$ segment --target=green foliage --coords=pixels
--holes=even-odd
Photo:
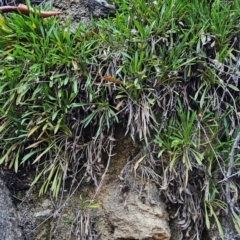
[[[169,161],[170,170],[172,170],[176,161],[181,160],[184,165],[185,163],[188,169],[192,170],[192,165],[191,163],[193,158],[197,163],[197,164],[202,165],[203,155],[200,151],[194,149],[200,149],[201,143],[195,142],[197,138],[197,129],[195,125],[196,119],[196,112],[192,112],[188,111],[187,112],[183,111],[183,107],[179,104],[177,111],[177,115],[179,118],[174,124],[174,118],[171,119],[169,123],[168,128],[163,134],[160,132],[155,142],[160,146],[160,151],[157,157],[161,157],[164,153],[168,153],[170,162]]]
[[[1,40],[6,46],[5,55],[2,55],[2,70],[0,78],[1,84],[1,111],[2,115],[1,120],[1,146],[2,152],[1,163],[5,163],[10,168],[14,167],[16,172],[20,165],[24,165],[30,159],[33,165],[44,160],[44,167],[45,171],[41,171],[33,183],[37,181],[42,174],[47,175],[46,180],[40,189],[40,194],[44,193],[48,188],[50,183],[54,196],[57,196],[64,175],[66,175],[69,162],[71,159],[71,153],[67,153],[69,148],[66,144],[69,138],[73,138],[73,134],[67,123],[67,117],[71,104],[78,94],[79,80],[78,72],[87,62],[81,62],[81,58],[86,58],[90,51],[84,53],[80,47],[81,36],[83,28],[79,27],[73,37],[70,31],[70,21],[64,26],[60,26],[56,19],[52,18],[45,20],[41,19],[37,16],[30,15],[29,17],[15,14],[9,14],[1,24],[8,27],[10,33],[1,36]],[[86,45],[92,44],[90,40]]]
[[[98,204],[93,202],[94,201],[89,200],[85,200],[85,202],[80,194],[79,198],[80,202],[79,208],[80,210],[93,209],[98,208],[99,206]]]
[[[215,209],[219,209],[224,210],[226,206],[227,205],[223,202],[219,200],[213,200],[209,201],[204,201],[205,219],[206,226],[209,230],[211,226],[210,223],[210,221],[209,216],[213,217],[217,225],[218,231],[221,238],[222,239],[224,239],[224,232],[223,230]]]

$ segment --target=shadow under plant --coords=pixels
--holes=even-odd
[[[91,181],[99,191],[108,170],[115,145],[116,126],[121,126],[132,141],[138,141],[143,147],[139,157],[128,159],[133,161],[131,170],[136,176],[157,183],[161,195],[173,211],[185,239],[200,239],[204,229],[216,228],[220,239],[232,239],[224,233],[222,217],[227,212],[237,232],[240,232],[239,187],[238,183],[239,161],[239,28],[239,7],[237,1],[213,1],[194,1],[190,4],[186,0],[166,2],[161,0],[150,2],[136,1],[115,1],[119,8],[114,17],[92,21],[91,26],[79,24],[75,31],[70,31],[70,20],[65,22],[64,26],[55,18],[44,20],[35,15],[26,16],[11,14],[0,18],[0,45],[1,49],[0,78],[0,107],[1,115],[0,122],[1,156],[0,163],[17,171],[21,167],[31,166],[37,169],[38,174],[33,184],[44,178],[39,191],[43,195],[49,188],[55,198],[60,195],[65,179],[81,177],[79,182]],[[103,153],[108,159],[103,162]],[[123,170],[122,181],[126,181]]]

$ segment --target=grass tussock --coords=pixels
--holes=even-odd
[[[200,239],[203,228],[211,228],[210,219],[214,219],[222,240],[225,236],[218,216],[219,211],[228,209],[238,232],[240,232],[240,216],[237,178],[239,170],[239,94],[240,90],[239,73],[239,56],[240,10],[238,1],[174,1],[142,1],[138,0],[124,1],[115,0],[119,8],[114,18],[93,21],[91,28],[80,24],[74,32],[70,30],[70,20],[63,27],[56,18],[43,19],[36,15],[25,16],[13,13],[0,17],[0,164],[18,171],[19,167],[34,166],[38,169],[38,174],[33,184],[43,177],[44,181],[40,189],[40,194],[44,193],[50,188],[54,196],[58,196],[62,183],[73,173],[80,172],[88,181],[92,180],[96,186],[100,184],[99,180],[106,168],[101,161],[103,150],[111,158],[115,127],[120,124],[133,140],[138,139],[146,145],[145,162],[156,172],[162,172],[162,176],[157,178],[161,193],[169,203],[178,207],[179,224],[184,232],[186,239]]]

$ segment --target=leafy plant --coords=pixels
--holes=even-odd
[[[98,204],[93,202],[94,201],[88,200],[84,201],[81,195],[79,196],[80,204],[79,206],[80,210],[90,209],[94,209],[99,207],[99,206]]]
[[[168,153],[170,162],[169,163],[170,170],[172,170],[174,166],[175,162],[181,160],[183,164],[186,164],[187,169],[192,170],[192,162],[195,161],[198,165],[202,165],[202,161],[204,158],[203,153],[202,153],[194,149],[199,149],[201,143],[197,142],[197,130],[195,126],[196,116],[196,112],[192,112],[188,111],[187,112],[183,111],[183,107],[179,104],[177,111],[177,119],[174,123],[173,117],[169,122],[168,129],[165,133],[159,133],[155,143],[159,143],[160,150],[158,156],[159,158],[166,152]]]
[[[45,193],[50,188],[56,198],[65,180],[78,172],[98,186],[110,162],[116,126],[120,125],[133,140],[144,140],[145,148],[144,159],[146,164],[152,162],[146,172],[160,185],[160,190],[171,204],[179,204],[177,213],[180,225],[187,239],[191,236],[200,238],[202,229],[212,227],[209,223],[211,217],[216,221],[221,238],[223,231],[218,213],[230,204],[232,217],[237,230],[239,229],[238,201],[232,202],[231,197],[239,188],[234,178],[239,169],[239,160],[234,154],[230,157],[234,136],[238,133],[239,121],[239,48],[238,39],[240,30],[238,1],[175,1],[142,1],[138,0],[126,1],[115,0],[119,8],[115,17],[96,20],[92,20],[92,27],[81,24],[72,32],[70,19],[62,26],[57,18],[42,19],[36,13],[25,16],[13,13],[0,17],[0,148],[1,155],[0,164],[17,171],[21,168],[29,166],[36,168],[38,173],[32,184],[41,182],[40,194]],[[81,200],[80,209],[90,208],[92,203]],[[103,151],[109,156],[108,164],[102,161]],[[227,199],[223,195],[225,184],[228,190]],[[34,7],[34,11],[43,10],[46,6]],[[163,171],[161,181],[155,171]],[[85,223],[89,221],[89,215],[84,215]],[[225,172],[231,173],[228,177]]]

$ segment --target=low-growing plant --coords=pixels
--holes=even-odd
[[[238,64],[239,47],[238,40],[240,28],[238,23],[240,10],[238,1],[201,1],[173,0],[169,1],[159,0],[150,2],[137,0],[125,1],[115,0],[119,8],[115,17],[96,20],[92,20],[90,28],[81,24],[72,32],[70,19],[63,26],[57,18],[42,19],[39,15],[32,14],[28,16],[12,13],[8,15],[0,16],[0,77],[0,164],[18,171],[20,167],[36,167],[37,175],[33,183],[41,182],[40,195],[50,189],[56,198],[62,189],[62,183],[69,177],[78,172],[88,181],[92,180],[96,186],[100,187],[110,162],[116,125],[120,124],[133,140],[144,140],[145,146],[144,160],[151,162],[151,167],[141,168],[160,185],[160,190],[167,201],[174,205],[179,204],[177,214],[186,239],[200,239],[203,227],[211,228],[210,218],[215,219],[221,238],[224,234],[218,212],[230,207],[234,223],[239,231],[239,222],[238,199],[233,201],[239,188],[234,178],[239,169],[238,149],[232,148],[235,136],[239,130],[239,95]],[[108,164],[104,165],[102,159],[103,150],[109,155]],[[159,170],[161,164],[163,174],[161,180],[155,172]],[[83,201],[81,209],[91,206]],[[89,215],[84,215],[85,222],[89,221]],[[224,198],[224,187],[227,194]]]
[[[183,107],[178,100],[179,104],[177,109],[176,116],[169,121],[166,132],[159,132],[157,139],[156,137],[156,142],[159,146],[159,150],[158,157],[162,157],[162,155],[167,153],[169,157],[169,163],[170,171],[172,170],[176,161],[180,161],[185,164],[187,169],[192,170],[192,162],[195,161],[198,165],[202,165],[202,160],[204,159],[204,155],[199,151],[203,143],[199,140],[198,131],[196,125],[197,117],[197,113],[193,111],[184,111]]]

